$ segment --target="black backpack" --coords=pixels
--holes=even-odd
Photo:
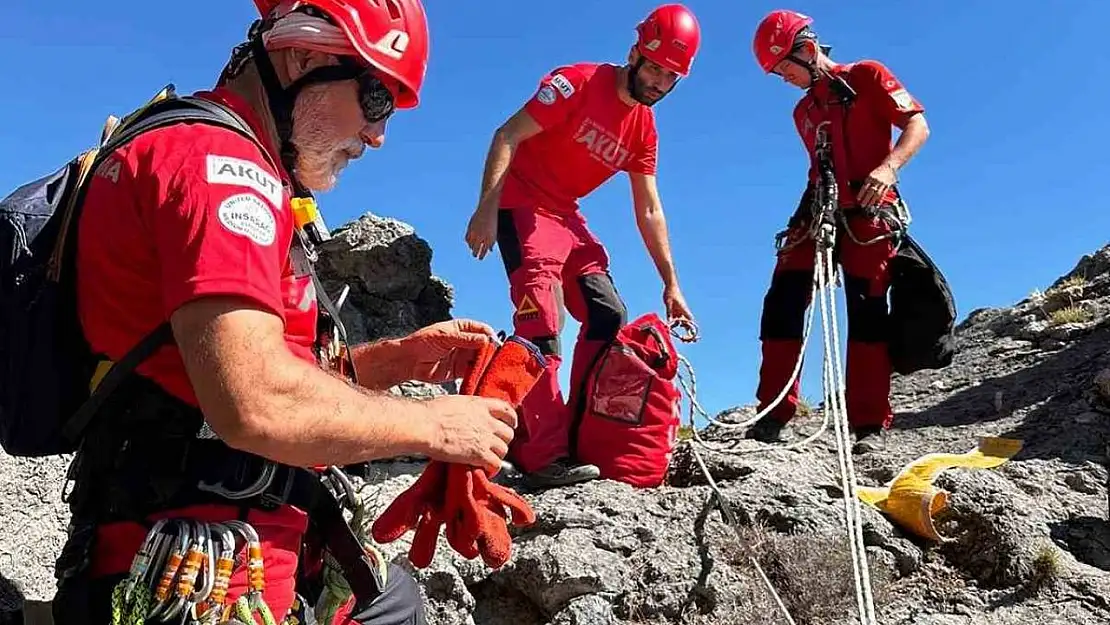
[[[80,435],[106,397],[140,363],[174,338],[167,322],[154,329],[116,364],[93,352],[83,334],[77,314],[75,281],[76,231],[88,179],[108,154],[147,130],[179,122],[199,122],[221,126],[240,133],[258,143],[248,125],[232,111],[207,100],[174,94],[171,84],[145,105],[120,121],[110,117],[97,147],[82,153],[55,172],[25,184],[0,201],[0,447],[12,456],[34,457],[76,452]]]
[[[957,312],[952,292],[944,275],[916,241],[906,233],[902,233],[898,251],[890,263],[890,285],[889,298],[890,306],[888,351],[894,371],[903,375],[926,369],[941,369],[951,364],[956,351],[955,324]]]

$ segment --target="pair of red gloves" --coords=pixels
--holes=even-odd
[[[440,527],[445,525],[445,535],[451,547],[468,560],[481,555],[488,567],[499,568],[510,558],[512,540],[508,532],[508,525],[525,526],[535,522],[535,514],[527,502],[513,491],[491,482],[483,468],[432,460],[414,484],[398,496],[372,525],[372,537],[379,543],[392,542],[411,529],[415,531],[409,554],[410,561],[418,568],[428,567],[435,553]],[[521,338],[513,336],[500,344],[490,341],[482,348],[463,383],[460,393],[502,399],[517,408],[545,370],[545,360],[535,347]]]

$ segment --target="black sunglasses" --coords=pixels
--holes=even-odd
[[[372,123],[383,121],[393,114],[395,110],[395,101],[393,93],[376,74],[373,70],[348,57],[340,58],[340,64],[348,70],[357,81],[360,105],[367,122]]]

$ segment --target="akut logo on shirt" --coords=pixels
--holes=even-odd
[[[630,154],[629,150],[621,145],[618,137],[597,122],[587,117],[579,127],[574,137],[574,141],[585,146],[588,150],[592,158],[601,162],[614,169],[619,169],[629,160]]]

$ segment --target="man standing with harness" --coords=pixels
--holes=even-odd
[[[751,428],[748,436],[768,442],[779,441],[785,424],[796,414],[800,377],[789,383],[801,350],[805,316],[814,277],[815,243],[810,233],[812,206],[826,160],[831,167],[838,200],[834,217],[837,229],[836,255],[842,268],[847,302],[846,406],[850,427],[856,435],[855,454],[880,450],[893,417],[889,399],[891,368],[887,347],[889,264],[896,252],[898,230],[904,227],[908,216],[896,187],[898,171],[919,151],[929,133],[922,106],[887,67],[874,59],[842,64],[828,58],[829,47],[820,46],[809,17],[787,9],[769,13],[757,27],[752,47],[760,68],[807,92],[793,109],[795,126],[811,158],[808,185],[785,233],[763,309],[761,325],[762,359],[757,396],[760,411],[766,410],[787,385],[791,387],[783,400]],[[902,130],[896,145],[891,146],[892,126]]]
[[[594,479],[600,474],[596,466],[576,463],[569,445],[571,424],[581,385],[597,353],[627,322],[626,308],[611,280],[607,251],[589,229],[577,202],[621,170],[629,174],[637,225],[664,284],[663,301],[669,321],[694,322],[681,290],[670,251],[664,215],[656,184],[657,137],[653,107],[672,90],[680,78],[687,76],[700,44],[700,29],[693,13],[679,3],[657,6],[637,28],[638,37],[624,66],[600,63],[579,63],[556,68],[543,78],[531,99],[496,131],[485,165],[479,201],[466,231],[466,241],[475,257],[482,260],[496,242],[509,280],[515,332],[537,344],[548,361],[548,370],[521,406],[521,423],[509,457],[535,487],[558,486]],[[569,401],[564,402],[557,377],[563,354],[560,343],[564,306],[581,324],[571,363]]]
[[[92,351],[118,363],[145,349],[135,374],[117,380],[113,369],[99,383],[116,387],[84,429],[72,469],[71,534],[58,560],[55,623],[103,625],[120,616],[118,599],[139,597],[143,587],[180,563],[161,550],[149,572],[129,571],[141,546],[175,548],[184,557],[179,581],[161,588],[137,614],[183,623],[187,614],[213,624],[227,617],[209,602],[249,595],[252,611],[265,604],[278,622],[294,609],[296,594],[314,602],[318,591],[306,545],[322,545],[337,561],[357,601],[344,610],[355,622],[397,625],[425,623],[418,587],[403,570],[365,555],[312,467],[341,466],[411,453],[497,471],[517,421],[512,406],[498,399],[453,395],[420,402],[387,394],[386,389],[406,379],[440,382],[461,377],[478,349],[495,334],[484,324],[459,320],[432,325],[406,337],[347,348],[335,309],[314,274],[315,245],[323,240],[311,192],[331,189],[340,170],[366,148],[382,146],[387,118],[397,109],[416,108],[428,58],[428,30],[421,0],[255,0],[263,17],[233,54],[215,89],[187,98],[160,98],[117,127],[123,136],[153,119],[164,122],[122,141],[111,134],[93,167],[63,262],[77,270],[77,314]],[[249,560],[231,561],[245,540]],[[165,116],[192,110],[182,123]],[[207,110],[210,121],[194,123]]]

